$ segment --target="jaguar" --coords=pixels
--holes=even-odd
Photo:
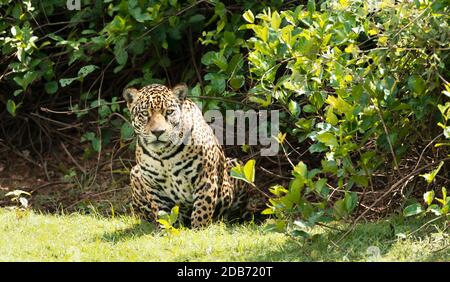
[[[132,168],[130,174],[132,206],[144,218],[155,221],[161,211],[169,213],[174,206],[178,206],[180,223],[193,228],[203,227],[218,219],[227,220],[238,218],[242,215],[248,200],[248,194],[243,183],[239,180],[230,176],[230,171],[236,161],[225,156],[224,151],[211,128],[205,120],[199,107],[191,100],[187,98],[188,88],[185,84],[178,84],[172,88],[159,84],[151,84],[140,89],[132,88],[123,89],[123,95],[130,113],[131,123],[136,136],[136,148],[135,153],[136,163]]]

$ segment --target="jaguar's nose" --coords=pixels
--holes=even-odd
[[[155,135],[156,138],[158,138],[166,131],[163,129],[156,129],[151,131],[153,135]]]

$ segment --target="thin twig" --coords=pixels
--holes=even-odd
[[[428,225],[444,217],[443,215],[437,217],[432,219],[425,223],[421,226],[412,232],[407,235],[412,235],[416,233]]]
[[[259,192],[264,196],[269,199],[272,198],[269,195],[257,187],[254,183],[248,182],[246,183],[249,183],[251,187],[255,189]]]
[[[71,182],[65,181],[54,181],[56,182],[51,182],[43,184],[35,188],[30,192],[33,193],[41,189],[51,186],[63,184],[67,184]]]
[[[269,174],[277,177],[278,178],[287,180],[291,180],[293,179],[292,177],[288,177],[277,174],[261,166],[260,165],[260,169],[265,172]]]
[[[86,174],[86,172],[84,168],[82,167],[81,166],[74,158],[67,149],[63,142],[60,142],[61,146],[65,152],[71,160],[84,175]]]
[[[423,155],[427,148],[432,144],[439,138],[444,134],[442,133],[441,133],[428,143],[422,151],[417,162],[415,167],[414,168],[415,171],[419,165]]]
[[[203,89],[203,83],[202,76],[199,69],[197,65],[196,58],[194,51],[192,40],[192,30],[193,29],[189,28],[189,32],[188,34],[189,38],[188,39],[192,62],[197,76],[198,82],[199,82],[202,89]]]
[[[316,222],[316,225],[324,227],[330,229],[342,232],[343,231],[345,231],[341,229],[336,227],[327,225],[319,222]]]

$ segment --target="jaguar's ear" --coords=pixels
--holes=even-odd
[[[138,96],[139,92],[137,89],[133,88],[126,88],[125,90],[124,88],[122,95],[126,102],[129,107]]]
[[[180,99],[182,102],[185,99],[188,93],[188,88],[186,84],[182,83],[181,84],[177,84],[177,85],[173,87],[172,91],[174,95]]]

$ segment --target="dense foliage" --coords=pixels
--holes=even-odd
[[[378,1],[296,1],[182,1],[172,0],[154,1],[126,0],[83,1],[80,11],[68,11],[65,1],[22,1],[0,0],[1,90],[0,103],[7,110],[0,113],[5,141],[12,146],[29,146],[24,135],[32,139],[38,134],[45,144],[51,144],[55,137],[62,138],[67,136],[37,127],[22,134],[16,130],[31,120],[39,126],[40,121],[49,119],[61,126],[83,122],[83,126],[72,126],[73,134],[91,146],[85,147],[85,157],[98,152],[115,142],[123,146],[132,138],[132,129],[126,121],[128,112],[121,104],[120,91],[127,86],[139,86],[159,82],[173,85],[183,80],[192,86],[191,96],[203,102],[204,109],[255,108],[281,110],[281,132],[277,137],[284,150],[280,154],[292,164],[289,185],[281,182],[269,189],[273,196],[263,213],[275,215],[277,230],[294,230],[294,235],[318,221],[325,221],[331,218],[347,218],[371,191],[373,207],[384,197],[392,194],[373,194],[378,190],[393,191],[409,182],[411,178],[431,171],[437,167],[444,176],[436,183],[442,184],[448,174],[448,155],[444,138],[450,138],[449,65],[450,36],[449,21],[450,8],[446,0]],[[443,188],[438,187],[424,200],[437,215],[447,214],[450,205]],[[414,204],[405,211],[406,216],[425,212],[420,205]],[[428,183],[428,191],[435,189],[437,171]],[[441,193],[440,203],[433,206],[434,194]],[[305,151],[300,153],[293,147],[297,144]],[[372,209],[368,206],[362,213]]]
[[[309,142],[309,153],[321,155],[320,165],[308,168],[304,162],[300,162],[293,167],[293,178],[288,189],[277,185],[270,190],[279,198],[270,200],[270,208],[264,211],[268,214],[275,213],[279,219],[277,228],[284,229],[287,223],[301,215],[294,223],[301,228],[312,224],[328,215],[337,218],[347,217],[357,206],[358,196],[354,190],[355,186],[362,187],[363,191],[377,189],[373,175],[378,171],[391,171],[393,177],[400,178],[411,172],[407,160],[417,145],[439,134],[441,130],[436,124],[443,128],[445,137],[449,138],[449,127],[444,125],[448,118],[448,107],[440,105],[445,99],[441,93],[448,77],[450,31],[448,17],[449,8],[443,1],[394,4],[389,1],[381,1],[371,4],[364,1],[330,1],[317,10],[312,0],[307,6],[281,12],[266,10],[255,17],[250,10],[243,15],[248,23],[242,27],[254,31],[254,36],[247,42],[250,50],[248,57],[250,74],[257,82],[250,91],[251,99],[263,106],[275,103],[281,104],[289,115],[284,119],[287,132],[299,142]],[[449,204],[444,187],[440,207],[436,204],[430,208],[438,215],[448,213]],[[341,193],[343,197],[333,202],[332,209],[327,209],[332,191]],[[412,215],[421,212],[415,204],[406,209],[405,214]],[[309,193],[318,196],[312,202]],[[432,198],[426,203],[431,205]]]

